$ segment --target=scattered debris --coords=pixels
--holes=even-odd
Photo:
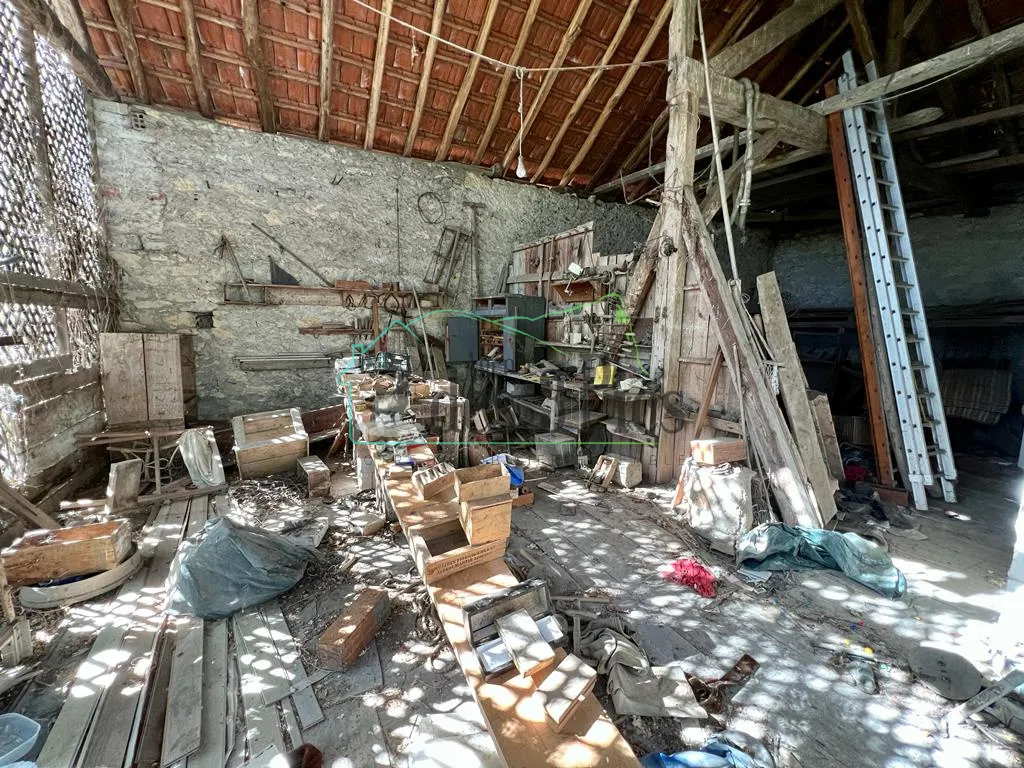
[[[702,596],[708,598],[716,597],[717,578],[708,568],[694,558],[681,558],[670,564],[669,568],[662,572],[662,577],[681,585],[693,587]]]

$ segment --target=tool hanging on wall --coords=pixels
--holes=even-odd
[[[234,249],[226,235],[222,234],[214,250],[215,255],[222,259],[226,255],[231,259],[239,279],[244,289],[247,300],[252,302],[252,295],[246,279],[243,274],[241,267]]]
[[[290,256],[301,265],[318,277],[327,287],[333,288],[334,284],[326,279],[326,277],[286,246],[277,238],[272,234],[254,222],[250,225],[277,245],[282,254],[286,254]]]
[[[455,272],[464,261],[466,252],[471,246],[471,233],[459,228],[445,226],[443,229],[424,279],[425,283],[435,286],[440,293],[447,295]]]

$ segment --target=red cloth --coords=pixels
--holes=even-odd
[[[870,473],[865,467],[857,465],[848,465],[844,467],[844,474],[847,482],[854,483],[860,481],[866,480],[870,477]]]
[[[701,596],[712,598],[716,596],[716,585],[717,581],[715,575],[695,558],[681,558],[671,564],[671,570],[663,574],[664,577],[678,584],[693,587]]]

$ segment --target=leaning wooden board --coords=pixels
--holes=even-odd
[[[539,765],[560,768],[622,767],[639,768],[640,763],[593,693],[588,694],[559,734],[546,719],[543,700],[536,691],[554,665],[530,679],[511,672],[494,681],[485,682],[477,657],[465,634],[461,607],[465,602],[514,585],[519,582],[500,558],[462,571],[427,586],[446,633],[503,761],[510,768],[532,768]],[[377,464],[378,474],[403,529],[417,521],[422,511],[410,473],[397,473],[389,478],[383,470],[386,466],[373,446],[371,452]],[[555,663],[560,662],[566,653],[557,648]]]

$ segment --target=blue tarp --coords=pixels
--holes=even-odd
[[[905,576],[895,567],[887,553],[879,546],[853,533],[842,533],[821,529],[807,529],[779,523],[762,525],[750,531],[739,540],[736,547],[737,566],[751,570],[774,571],[827,569],[840,570],[851,579],[889,598],[897,598],[905,593],[907,585]]]

